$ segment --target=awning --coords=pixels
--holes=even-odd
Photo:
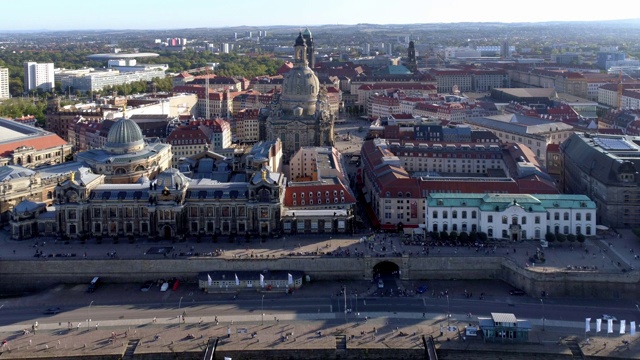
[[[607,226],[603,225],[596,225],[596,229],[599,230],[605,231],[610,229]]]
[[[397,226],[393,224],[382,224],[381,227],[381,229],[386,230],[397,230]]]

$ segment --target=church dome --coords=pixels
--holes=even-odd
[[[305,115],[311,115],[315,113],[315,105],[317,100],[320,84],[318,79],[314,72],[307,66],[301,66],[293,68],[284,75],[281,99],[281,103],[282,109],[291,111],[297,107],[303,107]]]
[[[109,131],[106,144],[105,145],[105,149],[113,153],[118,153],[120,154],[134,152],[138,151],[144,147],[144,142],[142,132],[139,126],[133,121],[129,119],[122,118],[113,124]]]

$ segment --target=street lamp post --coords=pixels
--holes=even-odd
[[[88,308],[87,315],[87,329],[89,329],[90,314],[90,310],[92,305],[94,301],[91,301]]]
[[[183,298],[184,297],[180,297],[179,304],[179,310],[181,307],[181,302]]]
[[[545,329],[545,318],[544,303],[542,298],[541,297],[540,301],[542,305],[542,331],[546,330]]]
[[[449,297],[450,296],[446,295],[447,301],[448,312],[447,313],[447,327],[449,327],[450,323],[450,306]]]
[[[344,296],[344,307],[345,323],[347,320],[347,304],[346,295],[347,291],[346,286],[343,288]]]
[[[262,295],[261,306],[261,325],[265,324],[264,323],[264,294]]]
[[[358,307],[358,294],[356,292],[355,296],[356,300],[355,304],[356,306],[356,315],[359,316]]]

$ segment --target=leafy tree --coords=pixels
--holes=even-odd
[[[576,240],[576,235],[572,234],[568,234],[567,237],[567,241],[570,243],[574,243],[577,239]]]
[[[0,103],[0,116],[14,118],[29,115],[33,115],[40,121],[44,121],[46,106],[46,101],[18,98],[13,98]]]
[[[440,239],[444,240],[448,240],[449,238],[449,234],[445,231],[441,231],[440,234]]]
[[[470,238],[468,233],[464,231],[462,231],[459,235],[459,237],[458,237],[461,242],[461,243],[465,244],[468,243]]]
[[[457,240],[458,236],[458,235],[457,231],[451,231],[449,234],[449,236],[450,240],[455,241]]]
[[[567,236],[565,234],[559,233],[557,234],[556,235],[556,240],[560,243],[562,243],[566,241],[567,240]]]
[[[14,78],[9,79],[9,90],[11,95],[15,97],[24,94],[24,91],[23,80]]]
[[[483,232],[478,232],[478,234],[477,234],[480,241],[485,242],[487,241],[488,237],[487,233]]]
[[[578,234],[576,238],[579,243],[582,244],[585,242],[586,238],[584,234],[580,233],[581,234]]]
[[[555,242],[556,238],[556,236],[555,234],[551,232],[547,232],[545,235],[545,240],[550,243]]]

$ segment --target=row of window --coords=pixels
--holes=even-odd
[[[301,207],[302,206],[306,205],[306,203],[304,199],[303,198],[300,202]],[[314,205],[314,201],[313,199],[309,199],[309,205]],[[326,198],[328,199],[325,199],[325,204],[331,204],[330,199]],[[344,203],[345,202],[345,198],[343,197],[340,198],[340,203]],[[317,202],[318,205],[322,205],[322,199],[318,199]],[[293,206],[297,206],[297,200],[293,200]],[[334,203],[338,204],[338,198],[334,198]]]
[[[466,220],[468,213],[466,210],[463,210],[462,212],[461,210],[461,218]],[[442,212],[442,217],[443,219],[447,219],[449,214],[450,213],[446,210]],[[439,213],[438,211],[433,211],[432,214],[432,218],[434,219],[438,219]],[[453,210],[451,215],[454,219],[458,218],[458,212],[457,210]],[[471,211],[471,218],[476,220],[477,216],[477,211],[473,210],[475,211]]]
[[[445,223],[440,226],[436,223],[432,225],[432,231],[436,232],[443,231],[448,232],[449,230],[448,224]],[[551,226],[547,226],[547,232],[552,232],[556,234],[560,234],[560,225],[556,225],[552,228]],[[588,236],[592,235],[592,230],[591,226],[586,226],[584,235]],[[502,238],[509,238],[509,229],[502,229]],[[570,234],[570,228],[567,224],[563,228],[563,234],[567,235]],[[487,230],[488,237],[494,237],[494,230],[491,226]],[[467,224],[462,224],[459,230],[465,232],[469,231]],[[582,226],[576,226],[575,231],[576,235],[582,233]],[[540,240],[540,229],[535,229],[535,238]],[[459,231],[458,224],[452,224],[451,231]],[[477,225],[472,223],[470,230],[472,232],[477,232]],[[520,235],[522,239],[526,239],[526,230],[521,230]]]
[[[575,221],[582,221],[582,213],[576,212],[575,215]],[[449,216],[449,211],[445,210],[441,212],[441,214],[443,219],[447,219]],[[591,221],[593,215],[588,211],[585,215],[585,221]],[[440,214],[436,209],[432,213],[432,219],[438,219]],[[451,218],[456,219],[458,218],[458,211],[454,209],[451,213]],[[467,216],[467,211],[462,210],[461,213],[461,218],[466,220]],[[522,216],[521,219],[520,224],[526,225],[527,221],[527,217]],[[487,215],[487,223],[493,223],[493,215]],[[534,224],[540,224],[540,216],[534,216]],[[502,224],[508,224],[508,218],[506,215],[502,217]],[[554,220],[560,220],[560,213],[555,211],[554,216]],[[517,225],[518,223],[518,219],[515,215],[512,218],[512,224]],[[569,212],[565,212],[563,217],[565,221],[569,221]],[[476,218],[476,211],[471,211],[471,218],[474,219]],[[547,220],[551,220],[551,213],[547,213]]]
[[[300,196],[303,200],[305,197],[305,193],[301,191]],[[338,191],[336,190],[333,191],[333,195],[335,198],[338,194]],[[313,197],[313,193],[309,191],[308,195],[309,199]],[[317,197],[319,198],[323,195],[322,194],[319,190],[317,193]],[[297,197],[297,193],[293,193],[292,195],[293,199],[296,199]],[[344,190],[340,190],[340,196],[343,197],[344,195]],[[329,191],[325,191],[325,197],[329,197]]]

